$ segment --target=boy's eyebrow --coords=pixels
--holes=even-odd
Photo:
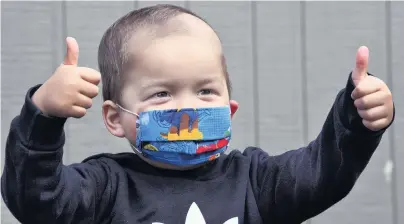
[[[172,85],[170,81],[168,80],[148,80],[147,82],[142,84],[141,87],[142,89],[146,89],[157,86],[163,86]]]
[[[217,82],[220,80],[216,77],[204,77],[204,78],[198,81],[197,84],[202,86],[203,85],[211,84],[212,83]]]
[[[142,89],[146,89],[158,86],[164,86],[168,87],[176,85],[178,85],[178,81],[174,80],[148,80],[148,81],[142,84],[141,87]],[[219,77],[204,77],[196,82],[196,85],[201,86],[213,83],[220,81],[218,78]]]

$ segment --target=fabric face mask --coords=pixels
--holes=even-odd
[[[178,166],[195,165],[216,159],[227,150],[231,136],[231,112],[229,106],[222,107],[202,108],[191,108],[147,111],[137,114],[125,109],[118,105],[121,109],[138,117],[136,124],[136,141],[133,148],[147,158],[156,161]]]

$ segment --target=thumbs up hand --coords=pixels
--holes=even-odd
[[[393,105],[392,94],[387,85],[381,80],[373,76],[369,76],[367,72],[368,68],[369,49],[363,46],[358,49],[356,59],[356,66],[352,73],[352,80],[355,86],[355,88],[351,95],[355,105],[365,127],[373,131],[377,131],[386,128],[392,122],[394,110]]]
[[[69,117],[79,118],[84,116],[86,112],[92,105],[92,98],[98,95],[99,88],[98,87],[101,77],[100,73],[94,69],[83,67],[78,67],[79,46],[74,38],[69,37],[66,39],[67,49],[63,64],[59,66],[51,77],[36,91],[32,97],[33,103],[44,113],[51,116],[68,118]]]

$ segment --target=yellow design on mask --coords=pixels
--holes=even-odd
[[[151,151],[158,151],[158,149],[154,146],[150,144],[148,144],[143,147],[143,148]]]
[[[190,116],[185,113],[181,115],[180,123],[180,127],[179,128],[175,126],[174,125],[170,127],[170,129],[168,133],[161,133],[161,136],[165,138],[170,141],[187,140],[196,140],[203,139],[203,134],[198,128],[198,118],[195,119],[190,130],[189,129]]]

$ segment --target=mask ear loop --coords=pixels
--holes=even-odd
[[[140,116],[138,114],[126,109],[120,105],[116,103],[117,107],[126,112],[133,115],[137,116],[139,118]],[[144,153],[143,153],[134,145],[130,142],[130,144],[131,148],[137,152],[142,155],[144,155]],[[138,126],[139,120],[136,121],[136,122]],[[137,126],[136,129],[138,130]]]
[[[138,117],[140,116],[136,113],[126,109],[118,104],[116,102],[117,107],[126,112],[136,116]]]

